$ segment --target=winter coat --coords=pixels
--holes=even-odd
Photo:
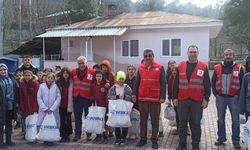
[[[35,75],[37,75],[38,70],[39,71],[35,66],[31,64],[29,68],[26,68],[22,63],[21,67],[20,65],[16,71],[19,71],[24,72],[25,70],[29,70]]]
[[[70,83],[68,89],[68,99],[67,112],[73,112],[73,80],[70,80]],[[61,93],[62,91],[62,87],[59,86],[59,84],[57,84],[60,90]],[[61,94],[62,96],[62,93]]]
[[[7,102],[6,99],[6,87],[4,83],[3,79],[0,79],[0,124],[4,123],[5,121],[5,114],[8,108]],[[13,109],[12,112],[14,117],[14,113],[15,114],[17,110],[15,108],[17,107],[14,107],[16,104],[18,100],[19,94],[18,88],[18,84],[13,75],[12,74],[8,74],[8,75],[11,79],[13,84],[14,94],[14,101],[12,105],[13,105]]]
[[[46,116],[46,110],[50,110],[54,112],[53,113],[55,117],[58,127],[60,123],[59,107],[60,107],[61,98],[61,94],[59,89],[57,85],[56,85],[54,81],[50,86],[50,88],[49,89],[46,83],[42,83],[39,88],[37,95],[37,97],[39,108],[37,124],[39,126],[41,125],[43,121],[45,116]]]
[[[36,112],[37,114],[38,110],[37,93],[40,85],[35,76],[33,76],[32,79],[31,78],[33,84],[32,87],[33,90],[32,93],[28,93],[27,89],[28,83],[23,79],[21,79],[20,84],[19,92],[20,98],[19,106],[21,113],[22,118],[26,118],[27,116],[32,114]]]
[[[124,99],[123,97],[124,100],[132,102],[132,89],[126,84],[124,84],[125,88],[124,89],[124,96],[123,94]],[[119,99],[116,93],[116,88],[118,85],[116,84],[110,88],[108,92],[108,100],[114,100]]]
[[[105,86],[105,82],[102,82],[99,86],[95,81],[93,84],[92,82],[91,89],[91,100],[95,101],[97,105],[97,106],[106,107],[108,106],[107,96],[108,90]]]
[[[103,60],[100,65],[100,66],[105,65],[108,69],[108,73],[104,73],[104,79],[109,81],[111,87],[112,86],[115,84],[115,75],[113,74],[110,62],[107,60]]]

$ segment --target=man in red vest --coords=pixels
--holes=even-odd
[[[74,108],[75,124],[75,136],[73,140],[74,142],[78,141],[81,137],[82,131],[82,119],[83,111],[84,109],[84,113],[85,117],[86,117],[88,113],[88,109],[92,104],[91,100],[90,99],[90,89],[93,76],[95,72],[92,68],[87,67],[87,59],[83,56],[81,56],[77,58],[78,68],[73,69],[72,71],[73,89],[73,104]],[[91,134],[86,132],[87,137],[87,141],[90,141],[91,139]]]
[[[201,127],[200,123],[202,118],[203,109],[207,108],[209,99],[211,92],[211,88],[209,75],[207,65],[202,62],[197,60],[199,52],[198,47],[194,45],[189,45],[187,53],[188,57],[188,61],[182,62],[178,65],[178,68],[174,82],[173,91],[173,98],[174,98],[173,102],[177,109],[179,117],[179,140],[180,138],[179,144],[175,150],[183,150],[187,148],[187,128],[188,130],[187,124],[189,123],[192,134],[192,150],[196,150],[200,149]]]
[[[137,143],[136,147],[141,147],[147,143],[147,123],[149,115],[150,115],[151,119],[152,129],[152,134],[151,138],[152,144],[152,148],[156,149],[158,148],[158,144],[157,142],[158,138],[159,120],[161,107],[161,103],[165,102],[166,96],[166,84],[165,73],[164,69],[162,65],[155,62],[154,59],[154,54],[152,50],[150,49],[146,49],[143,54],[144,56],[144,60],[143,64],[139,65],[138,70],[137,76],[135,81],[134,90],[134,95],[135,93],[134,97],[133,95],[134,101],[136,96],[138,97],[138,101],[140,114],[140,134],[141,140]]]
[[[229,107],[232,119],[232,141],[235,149],[241,149],[241,147],[239,143],[240,139],[240,135],[239,137],[240,132],[239,113],[240,104],[239,101],[239,95],[240,91],[241,79],[242,79],[244,74],[243,67],[242,68],[240,64],[235,64],[234,61],[234,51],[230,49],[226,49],[224,52],[224,62],[220,64],[215,65],[214,68],[214,73],[212,77],[212,91],[216,98],[216,103],[218,119],[217,124],[218,122],[218,133],[217,131],[218,138],[216,142],[215,141],[215,145],[222,145],[227,139],[226,140],[225,120],[225,116],[227,107]]]

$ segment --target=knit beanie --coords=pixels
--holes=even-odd
[[[122,71],[118,71],[116,75],[116,79],[117,81],[121,78],[123,78],[125,81],[126,77],[126,74]]]

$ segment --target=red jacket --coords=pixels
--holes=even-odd
[[[23,79],[20,83],[19,91],[20,97],[20,102],[19,106],[21,113],[22,118],[25,118],[29,115],[34,114],[32,113],[38,112],[38,105],[37,98],[37,94],[39,87],[39,82],[37,81],[33,81],[32,90],[33,88],[32,93],[29,94],[27,90],[27,84],[29,84],[25,81]]]
[[[89,68],[87,68],[87,70],[86,74],[82,80],[81,81],[77,75],[76,70],[77,69],[73,69],[72,71],[73,87],[73,96],[76,97],[79,95],[83,98],[88,99],[90,99],[90,90],[91,84],[95,71],[93,69]]]
[[[105,82],[102,82],[99,86],[95,81],[93,84],[92,82],[91,89],[91,100],[95,100],[96,104],[98,105],[96,106],[106,107],[108,106],[108,102],[107,98],[108,90],[109,89],[105,88]]]
[[[204,75],[207,68],[206,64],[203,63],[199,61],[198,62],[191,76],[190,81],[188,81],[186,73],[187,66],[187,62],[183,62],[179,64],[178,68],[179,74],[179,86],[178,99],[180,100],[184,100],[191,99],[197,101],[203,101],[204,95],[204,87],[203,83],[204,79]]]
[[[229,95],[232,96],[239,95],[240,91],[240,69],[241,65],[239,64],[237,64],[233,66],[233,70],[231,74],[230,87],[229,91]],[[216,86],[217,94],[220,95],[222,94],[222,68],[221,64],[218,64],[214,66],[214,70],[216,74],[217,79],[216,82]]]
[[[162,67],[162,65],[154,62],[153,63],[149,70],[145,64],[141,64],[138,68],[139,73],[140,77],[140,82],[138,98],[139,101],[152,102],[159,102],[160,100],[160,71]]]

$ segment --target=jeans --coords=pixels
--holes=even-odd
[[[73,104],[74,108],[75,124],[75,135],[81,137],[82,131],[82,121],[83,109],[84,111],[85,118],[88,114],[88,109],[92,104],[92,102],[90,100],[82,98],[79,95],[78,97],[74,97]],[[86,132],[86,133],[88,137],[92,135],[91,134]]]
[[[232,139],[233,143],[239,142],[240,140],[239,133],[240,135],[240,131],[239,114],[239,99],[235,97],[228,97],[216,96],[216,103],[218,119],[217,123],[218,125],[218,130],[217,134],[218,136],[218,140],[226,140],[225,120],[225,116],[227,107],[229,107],[230,112],[232,120]]]

